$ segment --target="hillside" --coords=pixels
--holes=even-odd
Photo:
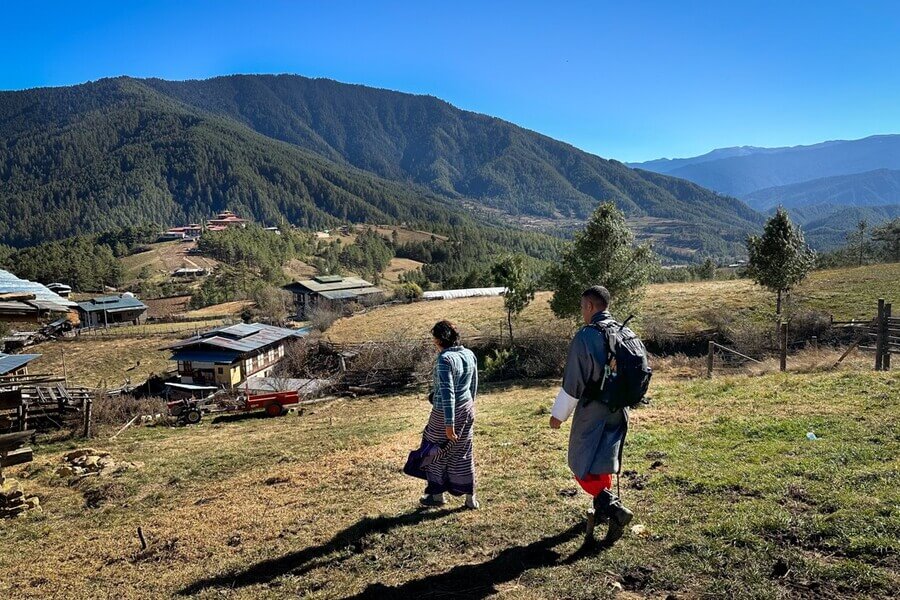
[[[743,235],[760,225],[762,217],[738,201],[676,179],[636,171],[495,118],[462,111],[438,99],[294,76],[232,76],[203,81],[174,82],[117,78],[75,86],[0,93],[0,208],[0,239],[15,246],[152,220],[165,225],[198,220],[225,206],[269,224],[283,216],[300,226],[323,227],[342,221],[407,224],[436,231],[470,221],[469,203],[485,211],[477,218],[517,222],[525,214],[557,220],[584,219],[600,200],[614,200],[629,216],[677,219],[684,225],[673,246],[710,253],[724,242],[731,254],[740,252]]]
[[[611,552],[578,550],[588,498],[578,490],[564,463],[568,431],[552,432],[546,425],[556,383],[484,388],[479,395],[475,445],[481,511],[460,511],[458,499],[446,509],[419,510],[416,503],[423,485],[400,472],[407,452],[419,443],[428,403],[413,393],[309,407],[303,414],[274,419],[229,419],[187,428],[135,427],[110,440],[111,428],[91,443],[117,460],[136,464],[113,477],[91,477],[71,486],[54,472],[73,442],[37,447],[34,464],[4,471],[40,498],[43,512],[0,527],[0,547],[16,550],[0,553],[0,596],[87,599],[106,596],[113,584],[118,598],[405,598],[612,598],[619,584],[618,598],[804,597],[889,599],[898,586],[898,446],[894,418],[898,410],[898,373],[865,372],[849,367],[839,372],[680,380],[659,371],[652,386],[652,405],[633,412],[620,487],[642,533],[629,532]],[[149,546],[142,552],[135,532],[140,526]]]
[[[755,320],[769,319],[774,313],[774,296],[745,278],[738,280],[656,284],[648,286],[645,297],[641,303],[636,327],[640,331],[644,324],[651,322],[667,331],[687,332],[708,327],[708,317],[715,319],[742,316]],[[437,319],[448,319],[458,324],[466,335],[498,335],[505,321],[502,297],[487,297],[416,303],[378,308],[365,314],[339,320],[327,331],[328,337],[338,342],[350,342],[362,339],[393,339],[407,337],[425,337]],[[874,302],[879,297],[900,299],[900,263],[851,268],[816,271],[793,293],[793,301],[798,308],[815,310],[834,315],[836,320],[871,319],[876,309]],[[549,308],[550,292],[539,292],[534,300],[517,319],[517,327],[535,329],[553,327],[556,320]]]
[[[135,80],[116,79],[68,88],[50,88],[0,94],[0,207],[0,239],[19,246],[74,234],[154,221],[166,224],[199,221],[226,205],[264,223],[276,223],[283,215],[295,224],[310,227],[334,225],[343,220],[381,222],[402,220],[434,226],[460,224],[465,220],[441,199],[421,190],[380,179],[347,166],[339,166],[302,149],[268,139],[234,123],[201,114],[164,97]]]

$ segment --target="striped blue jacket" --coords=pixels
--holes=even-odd
[[[435,407],[443,410],[446,425],[453,425],[455,421],[455,410],[457,405],[476,397],[478,384],[477,359],[471,350],[459,345],[440,351],[436,361],[434,371],[434,392],[432,402]]]

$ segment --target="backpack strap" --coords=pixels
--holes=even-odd
[[[610,329],[615,326],[622,327],[618,322],[611,318],[606,320],[591,323],[588,326],[600,332],[605,338],[607,345],[607,351],[606,364],[609,365],[616,352],[616,336],[610,334]]]

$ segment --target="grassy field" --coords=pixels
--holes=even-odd
[[[410,271],[414,271],[422,267],[423,263],[414,260],[401,258],[392,258],[387,269],[384,271],[383,276],[384,280],[393,283],[397,283],[402,274]]]
[[[123,257],[121,261],[125,271],[125,279],[129,282],[139,279],[139,275],[144,268],[150,269],[151,274],[150,280],[167,280],[172,272],[180,267],[212,269],[219,263],[213,259],[201,256],[188,254],[189,250],[196,248],[196,242],[172,241],[150,244],[150,250]]]
[[[774,296],[748,280],[731,280],[649,285],[641,306],[640,319],[658,319],[677,331],[690,331],[710,326],[704,318],[707,312],[740,316],[756,320],[770,319],[774,313]],[[429,329],[438,318],[447,318],[457,323],[468,335],[498,334],[505,319],[502,297],[464,299],[390,306],[336,322],[327,334],[336,341],[351,341],[355,339],[385,339],[406,335],[426,336]],[[793,294],[792,302],[795,307],[816,310],[834,315],[836,320],[869,319],[875,315],[877,298],[882,297],[900,302],[900,263],[815,272]],[[546,326],[556,320],[549,308],[550,292],[541,292],[519,318],[519,327]]]
[[[47,373],[62,376],[64,362],[70,383],[95,388],[105,384],[111,388],[119,387],[128,380],[135,385],[142,383],[153,373],[161,374],[167,370],[170,351],[160,349],[165,345],[173,343],[172,336],[151,334],[138,337],[100,336],[83,336],[74,340],[44,342],[28,348],[28,352],[43,355],[31,364],[29,370],[33,373]],[[192,330],[195,324],[190,323]]]
[[[234,420],[176,429],[157,427],[131,429],[112,441],[105,434],[91,444],[140,466],[117,477],[92,477],[72,486],[52,474],[69,442],[39,447],[34,465],[7,470],[40,498],[44,513],[0,523],[0,552],[0,597],[92,598],[158,598],[178,596],[246,598],[605,598],[619,591],[618,598],[891,598],[900,584],[900,445],[896,419],[900,405],[900,374],[857,371],[728,376],[709,380],[678,379],[662,367],[650,407],[634,411],[622,482],[623,494],[644,532],[630,533],[611,550],[588,552],[579,548],[586,496],[577,491],[564,463],[567,431],[551,432],[545,424],[554,388],[551,383],[488,388],[479,396],[475,446],[482,510],[460,512],[458,500],[446,510],[416,510],[421,484],[399,472],[407,451],[416,445],[429,408],[417,394],[333,403],[282,418]],[[142,552],[135,532],[141,526],[150,546]]]

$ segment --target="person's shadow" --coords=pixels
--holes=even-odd
[[[584,547],[571,556],[563,563],[559,562],[560,554],[551,548],[583,535],[583,524],[576,524],[565,531],[523,546],[516,546],[505,549],[493,559],[482,563],[456,566],[446,572],[428,576],[396,586],[388,586],[378,583],[369,584],[360,594],[349,596],[343,600],[374,600],[395,598],[407,600],[411,598],[462,598],[472,600],[483,599],[497,592],[496,585],[519,578],[527,570],[560,564],[569,564],[603,550],[603,546]]]
[[[353,525],[339,532],[326,543],[308,548],[279,557],[259,562],[239,572],[232,572],[196,581],[179,591],[179,595],[192,595],[210,588],[238,588],[272,581],[286,574],[301,575],[322,565],[316,560],[349,547],[354,554],[362,551],[366,537],[376,534],[385,533],[395,528],[438,519],[463,509],[461,507],[456,509],[432,510],[418,509],[414,511],[394,516],[365,517]],[[349,557],[344,557],[336,560],[344,560]]]

